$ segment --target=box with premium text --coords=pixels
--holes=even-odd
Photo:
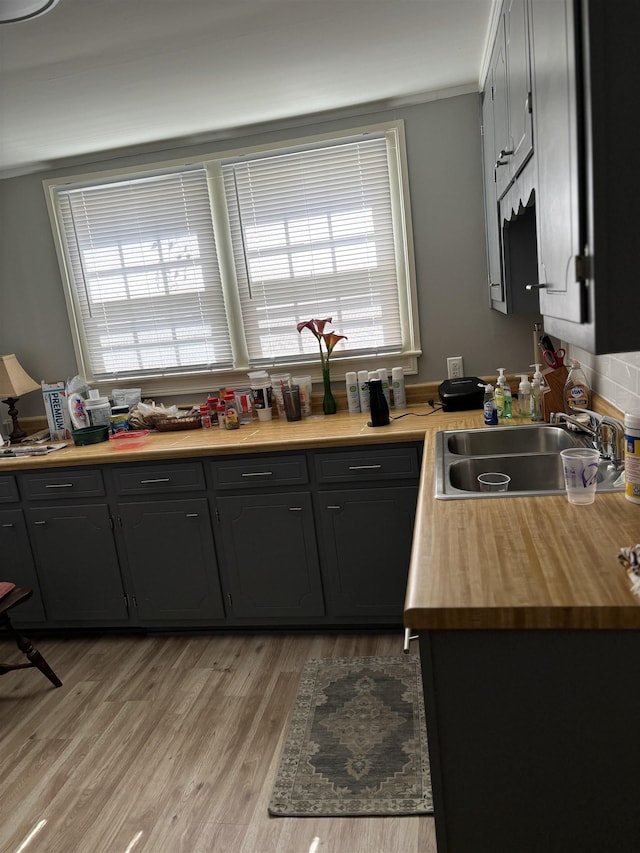
[[[59,441],[71,438],[71,424],[67,401],[67,397],[64,382],[48,383],[42,381],[42,389],[51,441]]]

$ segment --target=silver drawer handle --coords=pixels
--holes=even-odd
[[[253,477],[270,476],[274,475],[272,471],[266,471],[262,472],[244,472],[240,475],[243,477]]]
[[[195,518],[199,517],[199,514],[197,513],[187,513],[186,516],[188,518]]]
[[[374,464],[372,465],[365,465],[349,466],[348,470],[364,470],[379,469],[383,467],[382,465],[378,464]]]
[[[418,639],[418,635],[411,633],[412,628],[404,628],[404,638],[403,651],[406,655],[410,652],[410,642]]]
[[[339,505],[327,505],[327,509],[333,509],[337,510],[341,509],[341,506]]]
[[[2,526],[4,528],[10,528],[14,527],[14,524],[12,523],[3,523]]]
[[[149,479],[141,480],[140,483],[142,484],[146,484],[163,483],[170,482],[170,478],[157,478],[155,479]]]
[[[46,523],[46,521],[42,520],[38,520],[34,521],[35,526],[36,525],[45,525]]]
[[[63,483],[59,484],[45,484],[45,488],[49,489],[73,487],[74,483]]]
[[[288,507],[289,511],[302,511],[302,507],[296,506],[292,507]]]

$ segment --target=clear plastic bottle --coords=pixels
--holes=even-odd
[[[534,422],[540,422],[543,420],[542,405],[542,390],[540,381],[534,376],[531,385],[531,420]]]
[[[504,391],[506,383],[506,379],[504,375],[505,368],[497,368],[499,374],[497,378],[494,395],[498,419],[504,417],[505,410],[504,408],[505,396]]]
[[[570,413],[575,409],[587,409],[591,408],[590,404],[591,392],[585,375],[578,361],[570,360],[570,369],[564,387],[563,395],[565,412]]]
[[[224,398],[225,408],[225,425],[227,430],[238,429],[240,425],[234,394],[225,394]]]
[[[485,385],[485,394],[483,404],[483,408],[484,412],[483,416],[485,425],[496,425],[498,421],[497,411],[493,385],[489,383]]]
[[[509,382],[505,380],[503,391],[504,395],[503,413],[503,417],[507,419],[512,419],[512,393],[511,388]]]
[[[532,387],[527,373],[520,376],[521,380],[518,389],[518,396],[519,412],[521,417],[530,418],[531,416],[531,393]]]

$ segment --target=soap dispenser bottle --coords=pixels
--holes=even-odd
[[[505,416],[505,390],[506,380],[504,374],[505,368],[497,368],[499,376],[498,375],[494,392],[494,396],[498,418],[501,418]]]
[[[540,422],[543,420],[542,405],[542,391],[540,381],[534,376],[531,385],[531,420],[534,422]]]
[[[484,386],[485,390],[485,394],[483,404],[483,416],[485,425],[494,425],[498,424],[498,417],[493,385],[489,383]]]
[[[564,387],[564,394],[565,412],[571,413],[574,408],[582,409],[586,409],[590,408],[590,389],[583,371],[578,361],[572,360],[570,363],[570,369]]]
[[[531,395],[532,387],[527,374],[520,375],[521,380],[519,385],[518,392],[519,412],[521,417],[531,418]]]

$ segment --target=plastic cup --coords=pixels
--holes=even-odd
[[[235,400],[241,426],[242,425],[250,424],[252,420],[252,414],[251,401],[252,397],[250,389],[234,390]]]
[[[559,452],[562,458],[567,496],[569,503],[584,505],[593,503],[596,494],[599,456],[599,450],[588,448],[569,448]]]
[[[497,472],[489,472],[478,475],[477,479],[480,487],[480,491],[485,492],[507,492],[511,478],[505,474]]]
[[[273,412],[272,407],[265,409],[266,408],[257,409],[257,414],[259,422],[264,422],[271,421]]]
[[[293,385],[284,389],[283,390],[283,398],[287,422],[301,421],[301,412],[300,391],[299,386]]]

